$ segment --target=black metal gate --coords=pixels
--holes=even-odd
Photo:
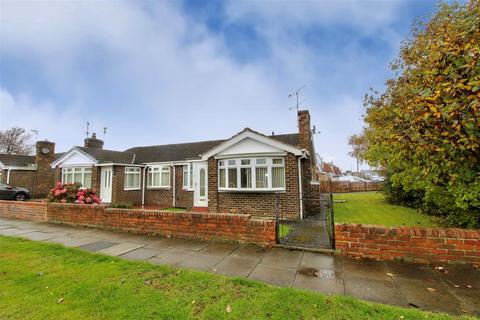
[[[303,201],[304,214],[303,219],[287,216],[283,212],[282,208],[279,205],[278,194],[276,200],[277,242],[282,245],[292,247],[316,249],[335,249],[335,240],[333,196],[330,192],[330,194],[321,194],[316,198],[305,198]]]

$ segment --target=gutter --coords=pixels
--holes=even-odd
[[[175,167],[173,163],[173,161],[170,165],[173,171],[173,184],[172,201],[172,206],[175,207],[176,207],[176,182],[175,171]]]
[[[143,169],[143,173],[142,188],[142,208],[144,208],[145,200],[145,184],[146,172],[148,167],[146,165]]]
[[[302,148],[302,154],[299,158],[298,156],[298,172],[299,192],[299,201],[300,215],[300,219],[303,219],[303,210],[304,212],[303,203],[303,195],[302,176],[301,163],[301,159],[307,159],[304,148],[303,150]]]

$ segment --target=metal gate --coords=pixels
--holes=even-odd
[[[279,244],[290,247],[317,249],[335,249],[335,238],[333,196],[330,192],[330,194],[322,194],[317,198],[307,198],[303,200],[304,215],[303,219],[287,216],[280,206],[278,193],[276,199],[277,240]]]

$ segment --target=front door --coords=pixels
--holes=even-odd
[[[194,165],[194,207],[208,207],[208,162],[195,162]]]
[[[112,194],[112,182],[113,168],[111,167],[101,167],[101,180],[100,195],[101,201],[105,203],[109,203],[111,202]]]

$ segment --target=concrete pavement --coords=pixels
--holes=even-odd
[[[160,237],[154,237],[112,232],[88,228],[77,228],[52,224],[14,220],[0,218],[0,235],[11,236],[56,243],[131,260],[139,260],[226,275],[249,278],[279,286],[292,287],[320,292],[326,294],[346,294],[360,299],[394,305],[455,314],[466,314],[480,316],[480,269],[465,265],[451,265],[440,271],[433,266],[369,260],[358,260],[325,254],[299,251],[279,248],[265,249],[255,246]]]

